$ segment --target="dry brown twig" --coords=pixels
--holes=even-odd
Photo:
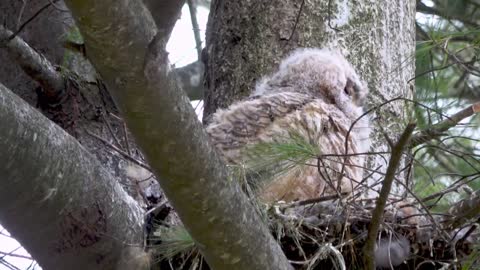
[[[107,146],[113,150],[117,152],[125,158],[130,161],[131,161],[145,169],[149,171],[151,171],[151,168],[146,164],[130,155],[126,152],[117,147],[109,142],[103,138],[97,135],[90,132],[91,131],[86,130],[85,132],[89,135],[99,140]]]

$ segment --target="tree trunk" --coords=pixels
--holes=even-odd
[[[209,116],[219,108],[227,107],[233,102],[249,95],[256,83],[261,77],[274,71],[280,61],[293,49],[299,47],[313,47],[339,49],[358,71],[362,79],[366,81],[370,92],[367,107],[380,104],[395,97],[411,97],[413,85],[408,82],[414,75],[415,24],[415,1],[411,0],[391,1],[387,0],[376,1],[364,0],[354,2],[343,0],[292,0],[278,1],[260,0],[252,1],[214,0],[212,4],[206,36],[207,61],[206,78],[208,88],[205,97],[204,122],[208,122]],[[405,106],[401,100],[387,105],[369,115],[374,126],[372,151],[386,151],[386,145],[378,141],[384,137],[379,127],[394,139],[399,136],[405,124]],[[382,165],[381,171],[386,170],[387,157],[369,161],[368,168],[376,168]],[[371,183],[381,180],[382,175],[373,175],[369,181]]]

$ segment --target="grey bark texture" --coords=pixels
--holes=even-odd
[[[63,1],[55,1],[55,7],[51,5],[41,13],[20,32],[19,36],[38,52],[44,55],[46,59],[55,65],[61,65],[64,59],[64,50],[62,41],[73,24],[69,12],[65,8]],[[20,96],[31,104],[35,104],[36,100],[35,88],[39,85],[30,79],[15,62],[11,57],[8,52],[0,49],[0,82]],[[37,11],[49,3],[49,0],[29,1],[0,1],[0,19],[7,29],[11,29],[14,33],[19,26],[33,16]],[[22,13],[22,6],[25,2],[25,6]]]
[[[315,47],[337,49],[341,51],[359,72],[360,76],[367,82],[370,93],[368,98],[367,107],[377,105],[398,96],[410,97],[412,93],[408,81],[414,76],[415,16],[415,1],[411,0],[391,1],[387,0],[376,1],[370,0],[353,1],[339,0],[315,0],[311,1],[297,0],[276,1],[262,0],[237,1],[232,0],[213,0],[206,35],[207,64],[206,71],[207,88],[205,98],[204,122],[208,123],[210,115],[219,108],[227,107],[233,102],[249,95],[258,80],[276,69],[280,61],[296,47]],[[387,146],[378,142],[383,133],[378,131],[380,126],[393,138],[399,137],[405,123],[405,108],[403,102],[396,102],[383,107],[369,116],[374,127],[372,151],[386,151]],[[379,170],[386,170],[386,159],[379,158],[370,161],[369,168],[383,167]],[[372,182],[381,181],[382,175],[373,175]]]
[[[39,83],[43,88],[47,97],[58,102],[58,97],[62,94],[65,87],[65,82],[62,75],[56,70],[54,65],[53,65],[42,55],[38,53],[23,40],[17,36],[12,39],[10,37],[15,34],[3,26],[0,26],[0,38],[1,46],[5,47],[11,59],[15,60],[18,64],[25,72],[29,76]],[[33,94],[36,91],[32,91]]]
[[[171,1],[143,0],[143,2],[149,11],[157,26],[169,36],[171,32],[175,25],[176,21],[180,18],[182,6],[183,6],[186,0]]]
[[[121,254],[133,247],[142,245],[142,235],[143,211],[139,206],[122,188],[115,179],[103,167],[94,156],[89,153],[71,136],[0,84],[0,147],[2,151],[0,157],[0,174],[3,178],[0,182],[0,222],[32,255],[44,269],[115,269],[115,264],[121,259]],[[129,260],[136,260],[132,255]]]
[[[110,114],[119,114],[105,87],[90,63],[81,54],[64,50],[63,45],[67,39],[68,33],[74,32],[73,27],[74,23],[70,13],[62,1],[45,1],[1,1],[0,6],[0,14],[12,29],[0,26],[0,82],[11,87],[10,89],[20,96],[30,104],[40,109],[43,114],[56,123],[72,135],[85,147],[97,157],[101,162],[125,187],[133,196],[138,196],[138,190],[125,175],[125,169],[129,163],[121,155],[101,141],[89,134],[94,134],[104,139],[107,143],[122,148],[118,141],[124,145],[128,139],[125,135],[122,121]],[[20,33],[12,39],[8,40],[13,31],[18,28],[18,19],[23,22],[31,19],[36,12],[48,5],[45,9],[26,25]],[[137,152],[134,144],[130,141],[130,156],[139,159],[141,155]],[[21,3],[25,3],[23,14]]]
[[[87,52],[96,68],[105,80],[132,133],[145,154],[150,165],[160,180],[161,186],[212,269],[289,269],[290,267],[282,251],[236,182],[230,181],[225,167],[211,145],[186,96],[176,85],[168,60],[165,45],[168,35],[169,24],[158,25],[158,33],[154,21],[140,1],[120,1],[68,0],[67,4],[71,10],[85,40]],[[165,5],[177,6],[178,1],[164,1]],[[174,16],[177,12],[168,12],[164,16]]]

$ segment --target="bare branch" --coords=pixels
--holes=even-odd
[[[196,2],[195,4],[193,0],[187,0],[188,5],[190,13],[192,28],[194,35],[197,53],[198,58],[199,62],[201,60],[202,50],[202,43],[200,35],[200,31],[197,19],[197,15]]]
[[[416,124],[409,123],[398,141],[392,149],[392,152],[387,170],[379,196],[376,202],[376,206],[372,213],[372,219],[368,231],[368,235],[363,250],[364,267],[368,270],[375,270],[374,255],[376,239],[380,225],[382,221],[385,207],[398,167],[402,158],[403,152],[407,146]]]
[[[151,169],[148,165],[133,157],[133,156],[114,145],[110,143],[106,140],[99,136],[90,132],[87,129],[86,133],[91,136],[97,139],[103,143],[108,147],[115,151],[121,155],[126,159],[132,162],[149,171],[151,171]]]
[[[444,11],[436,8],[427,6],[423,3],[420,1],[418,1],[416,7],[417,12],[423,13],[426,14],[436,15],[445,19],[452,19],[457,20],[466,24],[472,27],[476,27],[476,28],[480,25],[476,22],[468,19],[468,16],[461,17],[455,16]]]
[[[9,41],[16,37],[24,28],[36,18],[43,12],[50,7],[53,3],[54,2],[59,1],[57,0],[53,0],[46,4],[32,15],[29,19],[27,19],[24,23],[20,24],[21,15],[23,14],[24,6],[22,6],[19,16],[17,26],[18,27],[15,31],[15,32],[10,34],[10,36],[6,39]],[[25,1],[24,4],[25,5]]]
[[[412,136],[410,147],[415,147],[426,142],[444,135],[444,132],[448,131],[451,128],[457,125],[462,120],[475,114],[476,113],[480,112],[480,102],[472,105],[465,109],[458,112],[444,120],[440,122],[433,125],[426,130],[420,131]]]

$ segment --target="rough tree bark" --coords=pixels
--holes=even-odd
[[[256,213],[245,195],[234,180],[229,182],[225,167],[211,145],[186,96],[177,88],[169,66],[165,46],[169,34],[168,29],[169,25],[158,25],[158,32],[152,18],[140,1],[120,1],[68,0],[67,4],[71,10],[85,40],[87,52],[96,68],[105,80],[130,129],[160,180],[160,184],[211,267],[217,269],[289,269],[290,267],[282,251]],[[166,1],[164,6],[177,5],[178,1]],[[164,16],[170,16],[176,12],[170,12]]]
[[[249,95],[257,80],[275,69],[281,59],[296,47],[310,47],[331,48],[341,50],[367,83],[370,91],[368,106],[377,105],[395,97],[411,97],[409,81],[414,75],[415,1],[411,0],[392,1],[386,0],[377,1],[371,0],[352,1],[340,0],[288,0],[280,2],[265,0],[246,1],[224,0],[213,0],[206,35],[207,62],[206,79],[208,89],[205,96],[204,122],[208,122],[209,116],[218,108],[226,107],[235,101]],[[397,137],[404,127],[404,103],[396,102],[383,107],[369,116],[374,126],[372,151],[385,151],[387,146],[376,142],[384,136],[378,131],[379,126],[393,138]],[[387,159],[370,160],[369,169],[382,166],[385,171]],[[374,175],[370,181],[372,183],[382,179],[381,175]]]
[[[142,246],[143,211],[139,206],[122,188],[115,178],[107,172],[95,157],[89,153],[71,136],[0,84],[0,146],[1,150],[0,163],[0,222],[32,255],[44,269],[115,269],[115,265],[120,259],[135,260],[139,253],[134,253],[128,258],[120,258],[127,255],[123,250]]]
[[[59,66],[63,62],[64,50],[63,45],[61,41],[69,30],[73,22],[68,11],[65,11],[65,5],[60,1],[56,1],[55,5],[57,8],[50,6],[38,15],[32,22],[27,24],[19,34],[28,44],[42,54],[52,63]],[[8,52],[0,49],[0,82],[31,104],[35,104],[36,100],[35,88],[39,85],[28,78],[21,68],[13,62]],[[0,1],[0,19],[6,28],[15,32],[17,28],[33,16],[36,12],[49,3],[49,0],[42,0],[38,1]]]
[[[110,114],[119,114],[112,100],[92,66],[83,56],[78,53],[64,50],[63,46],[68,37],[74,30],[74,23],[70,13],[62,1],[53,1],[2,1],[0,5],[0,16],[6,20],[8,28],[0,26],[0,81],[25,100],[31,105],[39,109],[43,114],[63,128],[73,136],[97,158],[129,191],[133,195],[137,192],[125,174],[125,168],[128,162],[104,143],[90,134],[94,134],[105,139],[108,143],[125,142],[123,123]],[[18,17],[22,23],[30,21],[15,37],[9,40],[12,33],[16,31]],[[22,13],[22,2],[26,5]],[[130,143],[132,149],[136,148]],[[135,157],[139,155],[130,154]]]

